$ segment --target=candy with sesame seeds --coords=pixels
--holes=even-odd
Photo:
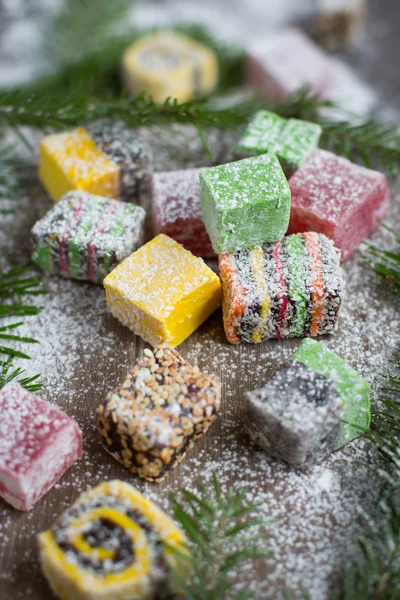
[[[280,369],[268,383],[259,389],[245,393],[246,409],[246,427],[252,440],[270,455],[286,462],[296,468],[304,468],[313,464],[335,449],[339,438],[340,418],[343,411],[340,397],[333,382],[328,378],[314,371],[300,362],[294,361],[289,365]]]
[[[276,154],[287,177],[298,169],[317,147],[322,131],[321,125],[297,119],[285,119],[273,113],[264,110],[257,113],[247,127],[236,149],[237,154],[241,156],[252,156],[270,152]]]
[[[277,157],[273,154],[262,154],[262,155],[211,168],[202,169],[200,173],[201,193],[201,202],[204,222],[214,250],[218,254],[233,252],[267,242],[279,241],[286,233],[290,214],[290,189]]]
[[[290,179],[289,183],[292,194],[292,203],[289,233],[312,231],[322,233],[331,238],[342,253],[341,257],[344,261],[353,253],[360,243],[364,239],[378,226],[378,222],[386,215],[389,205],[389,194],[387,180],[384,174],[352,163],[346,159],[325,151],[317,150]]]
[[[103,483],[80,495],[73,505],[60,516],[51,528],[38,536],[41,566],[46,577],[55,594],[62,600],[139,600],[171,597],[176,590],[171,578],[171,567],[180,569],[176,559],[176,552],[187,553],[187,541],[181,529],[165,513],[133,487],[125,482],[115,480]]]
[[[333,332],[337,327],[339,312],[344,294],[344,280],[338,251],[326,236],[311,232],[286,237],[280,242],[272,243],[219,256],[219,265],[223,291],[223,313],[226,336],[231,343],[259,343],[270,338],[276,338],[316,336]]]
[[[178,102],[187,102],[196,97],[207,96],[213,91],[218,82],[218,61],[216,55],[211,49],[183,34],[176,31],[158,31],[142,37],[126,49],[122,58],[122,73],[125,86],[128,92],[135,96],[143,92],[147,93],[156,103],[162,103],[169,98],[177,99]]]
[[[146,348],[144,360],[131,371],[121,386],[108,394],[105,400],[100,404],[97,414],[97,426],[102,438],[103,445],[110,454],[132,472],[149,481],[161,481],[171,468],[175,467],[182,459],[195,440],[204,435],[216,417],[220,406],[221,391],[219,382],[215,376],[200,372],[199,368],[188,363],[176,351],[165,345],[155,347],[154,352]]]
[[[53,405],[40,399],[33,393],[26,390],[17,382],[12,382],[5,385],[0,391],[0,411],[2,417],[0,421],[0,497],[17,509],[27,511],[59,480],[64,473],[82,454],[82,434],[76,422]]]
[[[144,236],[144,228],[145,212],[143,208],[135,205],[79,191],[73,191],[66,194],[32,229],[32,234],[34,246],[33,257],[34,262],[49,274],[74,279],[86,280],[99,283],[123,260],[142,245]]]
[[[195,255],[203,257],[215,257],[209,237],[206,231],[202,215],[200,196],[200,186],[199,177],[200,169],[188,169],[184,170],[156,173],[153,178],[153,226],[156,234],[162,233],[176,240]]]
[[[256,89],[267,98],[283,98],[305,86],[310,87],[310,93],[326,96],[332,86],[332,68],[331,61],[315,43],[300,30],[295,28],[289,28],[254,43],[247,52],[247,76],[249,84]]]
[[[125,260],[108,275],[104,281],[108,303],[114,316],[153,346],[165,341],[171,346],[177,346],[196,330],[221,304],[221,286],[219,278],[204,262],[201,258],[196,257],[171,238],[160,234]]]
[[[151,200],[152,158],[150,147],[135,135],[123,122],[117,121],[101,120],[90,125],[86,128],[78,128],[71,131],[53,134],[43,138],[40,144],[39,176],[46,190],[56,203],[67,192],[73,190],[81,190],[96,194],[142,205],[147,209]]]

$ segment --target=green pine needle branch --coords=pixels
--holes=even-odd
[[[237,575],[233,572],[247,561],[266,557],[272,555],[266,546],[267,535],[264,530],[266,524],[252,515],[259,505],[246,502],[247,489],[243,488],[239,491],[233,490],[223,493],[216,475],[214,474],[211,481],[199,486],[197,494],[185,489],[181,490],[179,499],[174,496],[170,498],[174,515],[190,541],[190,552],[184,555],[180,553],[177,557],[178,566],[174,571],[175,576],[183,598],[190,600],[249,600],[254,596],[247,590],[237,590]],[[181,573],[191,573],[189,578],[184,577]]]
[[[398,292],[400,292],[400,248],[398,249],[389,251],[372,244],[367,244],[366,262],[380,275],[386,279],[394,288]],[[400,233],[395,231],[387,225],[383,224],[386,229],[392,233],[398,245],[400,246]]]
[[[37,276],[29,276],[28,267],[17,267],[0,274],[0,299],[2,303],[0,307],[0,318],[16,316],[22,316],[37,315],[43,308],[24,303],[23,296],[36,295],[47,293],[40,288],[41,278]],[[22,326],[24,322],[13,322],[0,327],[0,354],[9,357],[4,361],[0,361],[0,388],[10,381],[19,377],[24,372],[19,368],[13,369],[13,362],[14,358],[31,359],[29,355],[9,345],[9,342],[16,342],[26,344],[34,344],[39,343],[36,339],[15,334],[15,330]],[[32,391],[40,390],[41,384],[37,383],[38,375],[28,378],[18,379],[19,383]]]

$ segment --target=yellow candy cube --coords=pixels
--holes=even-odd
[[[63,600],[139,600],[154,598],[160,589],[173,592],[174,585],[171,579],[169,565],[182,570],[176,559],[176,551],[187,553],[187,541],[181,529],[162,511],[153,503],[140,494],[135,488],[122,481],[115,480],[103,483],[81,495],[73,505],[63,513],[50,530],[39,534],[40,559],[43,571],[56,595]]]
[[[108,303],[114,316],[140,336],[154,346],[164,341],[174,348],[195,331],[221,304],[221,284],[219,278],[204,262],[201,258],[196,257],[168,236],[161,234],[126,259],[107,276],[104,281]]]
[[[66,192],[73,190],[83,190],[97,195],[115,198],[119,197],[120,170],[118,165],[102,151],[98,148],[88,132],[83,127],[67,132],[59,133],[47,136],[40,142],[39,176],[45,188],[53,200],[57,202]]]
[[[122,62],[122,69],[123,77],[127,91],[133,95],[145,92],[153,98],[155,102],[162,103],[169,97],[180,102],[185,102],[197,97],[205,96],[211,93],[217,85],[218,79],[218,63],[216,55],[213,51],[183,34],[171,31],[160,31],[143,37],[127,48],[123,55]]]

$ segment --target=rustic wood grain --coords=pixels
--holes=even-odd
[[[252,470],[257,476],[250,481],[251,494],[255,495],[259,489],[272,494],[283,482],[288,472],[272,463],[262,463],[260,451],[249,452],[249,443],[242,426],[242,393],[263,383],[298,345],[298,341],[267,342],[261,346],[241,346],[235,349],[225,341],[219,311],[178,349],[183,356],[196,359],[200,367],[220,376],[224,393],[220,417],[205,437],[198,442],[185,459],[161,484],[150,484],[134,478],[126,470],[103,451],[94,424],[95,409],[108,390],[120,382],[146,345],[109,315],[102,288],[82,283],[47,280],[51,293],[45,304],[57,296],[65,299],[65,310],[71,314],[78,290],[82,300],[76,308],[80,311],[85,304],[90,315],[94,304],[99,310],[99,333],[90,348],[84,339],[75,349],[77,359],[73,373],[66,363],[62,352],[57,358],[57,368],[52,371],[53,382],[43,373],[45,384],[41,397],[57,404],[77,419],[84,433],[85,455],[29,513],[16,512],[0,500],[0,600],[51,600],[53,596],[39,570],[35,534],[49,527],[57,516],[74,501],[79,492],[106,478],[119,478],[130,482],[165,506],[170,492],[189,482],[202,479],[202,473],[214,464],[221,468],[224,484],[247,480]],[[398,328],[393,330],[390,341],[375,331],[373,318],[379,304],[389,320],[394,319],[399,306],[397,298],[367,267],[360,267],[360,257],[356,256],[345,264],[348,277],[348,294],[346,317],[341,323],[338,339],[342,345],[351,331],[352,363],[359,368],[362,364],[367,351],[372,350],[373,357],[365,360],[371,365],[393,348],[400,339]],[[381,19],[385,26],[385,36],[373,38],[374,53],[351,51],[348,58],[370,82],[376,82],[387,102],[391,96],[399,98],[400,86],[398,67],[400,10],[397,1],[383,2],[376,0],[371,7],[369,29],[373,32]],[[30,259],[30,242],[28,234],[31,224],[51,206],[37,185],[33,183],[29,196],[17,202],[15,216],[4,218],[0,226],[0,266],[15,265]],[[336,460],[334,467],[340,476],[343,489],[351,488],[351,476],[346,466],[354,453],[354,444],[343,452],[343,460]],[[272,561],[267,564],[259,563],[243,575],[245,579],[263,582],[276,566]],[[390,223],[400,225],[399,197],[400,187],[393,184]],[[285,575],[275,582],[268,594],[260,593],[259,598],[280,598],[285,588]],[[229,478],[229,459],[237,460],[242,454],[245,458],[246,473],[239,478],[237,469]],[[281,498],[286,510],[280,527],[284,527],[296,507],[290,506],[291,490]],[[363,289],[367,291],[368,305],[351,306],[352,294]],[[333,544],[339,528],[333,519],[326,531],[324,544]],[[46,315],[45,309],[36,319],[46,334]],[[370,490],[370,481],[365,481],[360,488],[367,501]],[[67,349],[72,337],[68,330],[60,333]],[[297,552],[302,553],[302,537],[300,532]],[[385,236],[379,231],[373,238],[381,241]],[[77,314],[74,323],[78,326],[82,315]],[[40,357],[41,347],[32,349]],[[268,471],[263,472],[264,464],[268,464]]]

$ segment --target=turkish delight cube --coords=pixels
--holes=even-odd
[[[329,49],[337,49],[356,40],[362,31],[365,20],[367,0],[317,0],[317,12],[314,22],[314,32],[319,42]]]
[[[329,379],[333,382],[340,397],[343,409],[341,416],[339,436],[335,445],[336,450],[368,431],[370,424],[370,387],[368,382],[344,360],[330,350],[323,344],[311,339],[305,339],[297,351],[292,355],[291,359],[302,363],[315,372]]]
[[[76,422],[53,405],[38,398],[35,394],[24,389],[19,383],[12,382],[5,385],[0,391],[0,496],[15,508],[25,511],[30,510],[39,499],[59,480],[64,473],[82,454],[82,434]]]
[[[242,156],[252,156],[270,152],[276,154],[286,175],[290,175],[297,170],[317,147],[322,131],[321,125],[297,119],[284,119],[273,113],[264,110],[258,112],[249,124],[237,146],[237,153]]]
[[[272,456],[288,463],[295,468],[303,468],[313,464],[335,449],[339,436],[340,418],[343,411],[341,400],[333,381],[299,362],[293,361],[290,365],[280,369],[270,381],[260,389],[245,393],[246,405],[246,426],[251,439]]]
[[[289,233],[312,231],[322,233],[331,238],[342,253],[342,260],[346,260],[379,223],[386,214],[389,206],[389,194],[387,181],[384,174],[352,163],[348,160],[323,150],[317,150],[289,180],[292,196],[292,203]]]
[[[101,283],[106,275],[143,243],[145,211],[139,206],[79,191],[68,192],[41,220],[36,223],[32,230],[34,246],[33,257],[34,262],[49,274]]]
[[[63,600],[139,600],[171,597],[176,591],[171,574],[174,569],[182,570],[176,559],[177,553],[187,553],[187,541],[182,531],[173,520],[132,486],[125,482],[114,480],[102,484],[80,495],[76,502],[59,517],[51,528],[38,536],[41,567],[54,593]]]
[[[149,206],[151,198],[152,158],[150,149],[146,143],[142,141],[122,122],[102,120],[84,128],[78,128],[71,131],[57,133],[44,137],[40,143],[39,176],[46,190],[56,203],[63,195],[72,190],[80,190],[103,196],[140,204],[145,208]]]
[[[218,61],[216,55],[211,49],[181,33],[167,30],[155,32],[140,38],[127,48],[122,57],[122,72],[124,84],[128,92],[135,96],[143,92],[147,93],[156,103],[163,103],[169,98],[175,99],[179,102],[187,102],[196,97],[207,96],[213,91],[218,82]]]
[[[171,468],[175,467],[184,457],[187,451],[196,439],[203,436],[216,417],[220,406],[221,391],[219,381],[207,373],[200,373],[198,366],[192,366],[175,351],[165,345],[155,347],[154,352],[145,349],[145,359],[132,370],[119,388],[109,393],[98,409],[97,427],[102,437],[104,447],[112,456],[132,472],[149,481],[161,481]]]
[[[203,221],[201,206],[199,177],[200,169],[188,169],[184,170],[155,173],[153,179],[153,226],[156,234],[162,233],[174,239],[195,255],[203,257],[214,257],[215,255]]]
[[[219,256],[219,266],[223,292],[223,310],[224,326],[227,338],[233,344],[242,342],[259,343],[270,338],[276,338],[317,336],[334,332],[337,326],[339,313],[344,293],[344,280],[338,252],[331,241],[326,236],[311,232],[288,236],[281,241]]]
[[[165,235],[160,234],[125,260],[105,278],[104,283],[108,302],[113,315],[137,334],[154,346],[165,341],[171,346],[177,346],[192,333],[221,305],[221,286],[219,278],[203,261],[186,250],[178,243]]]
[[[327,95],[332,85],[332,67],[329,59],[310,38],[296,28],[289,28],[254,43],[247,52],[247,73],[249,84],[268,98],[284,98],[300,88],[307,86],[312,94]]]
[[[262,154],[262,155],[211,168],[203,169],[200,174],[201,190],[201,199],[203,218],[215,252],[221,254],[255,246],[262,243],[280,240],[286,234],[290,213],[290,191],[288,183],[277,158],[274,154]]]

